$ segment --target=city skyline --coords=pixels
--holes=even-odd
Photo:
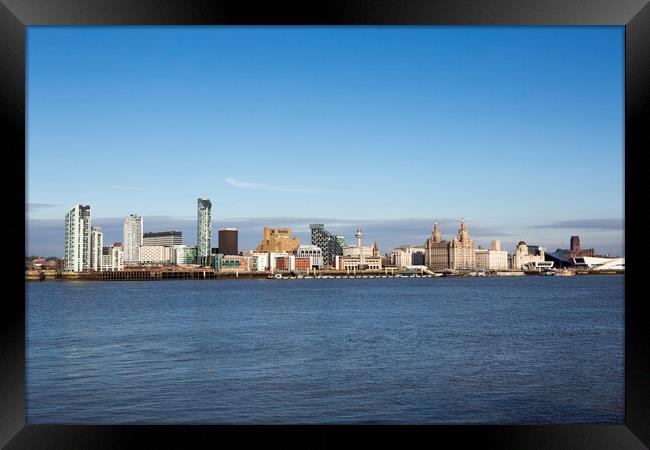
[[[567,247],[568,237],[579,233],[584,244],[606,253],[623,255],[623,27],[526,27],[376,27],[344,29],[333,27],[230,27],[78,28],[37,27],[28,29],[27,252],[61,257],[63,214],[77,203],[93,205],[93,224],[104,228],[104,243],[117,240],[113,225],[132,212],[147,218],[144,230],[182,229],[186,243],[196,240],[195,193],[213,200],[213,228],[239,227],[241,248],[254,248],[263,226],[290,227],[304,242],[311,223],[324,223],[333,231],[350,239],[358,225],[383,251],[403,244],[422,244],[437,220],[444,236],[452,236],[460,216],[469,222],[478,245],[498,238],[510,252],[521,238],[552,250]],[[101,171],[77,171],[77,165],[85,159]]]
[[[315,222],[324,223],[328,229],[352,242],[357,228],[362,227],[369,242],[378,241],[382,254],[402,245],[422,245],[430,236],[435,223],[439,225],[443,240],[452,238],[456,235],[459,218],[444,218],[438,219],[409,219],[393,221],[349,220],[332,220],[320,218],[280,218],[230,219],[212,220],[212,232],[236,226],[240,239],[241,250],[253,249],[258,245],[264,227],[290,228],[295,236],[300,238],[301,242],[309,242],[311,234],[310,225]],[[570,248],[570,237],[576,233],[565,236],[565,240],[550,244],[536,239],[536,235],[518,235],[506,234],[489,227],[471,224],[472,236],[477,247],[489,248],[491,240],[497,239],[501,241],[504,249],[512,253],[521,240],[544,247],[548,251]],[[163,216],[154,216],[146,218],[139,216],[140,220],[152,228],[142,228],[145,233],[175,230],[181,231],[184,245],[197,245],[197,218],[170,218]],[[575,230],[582,230],[579,234],[584,245],[594,248],[604,254],[625,256],[621,242],[621,251],[611,251],[605,246],[598,244],[588,238],[599,232],[581,232],[590,229],[614,230],[622,229],[623,222],[604,220],[600,222],[552,223],[537,228],[556,227],[563,229],[570,226]],[[104,244],[123,241],[122,231],[125,223],[134,213],[117,218],[92,218],[92,228],[101,227]],[[62,256],[61,243],[49,253],[26,252],[43,256]],[[55,220],[47,223],[48,227],[61,228],[63,222]],[[38,236],[46,233],[33,232]],[[376,236],[385,236],[381,240]],[[460,220],[468,221],[462,216]],[[58,230],[48,230],[55,233]],[[430,228],[426,229],[428,223]]]

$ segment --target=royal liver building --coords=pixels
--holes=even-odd
[[[435,223],[431,236],[425,243],[425,263],[429,269],[435,270],[448,269],[471,269],[476,267],[476,260],[474,242],[469,236],[467,226],[461,218],[457,236],[453,240],[449,241],[443,240],[437,223]]]

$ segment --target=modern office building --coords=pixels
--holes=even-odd
[[[186,265],[197,264],[197,246],[192,246],[182,245],[175,247],[175,263],[178,265]]]
[[[500,241],[496,240],[491,241],[490,249],[482,249],[479,245],[479,248],[475,250],[476,264],[476,268],[487,270],[506,270],[509,268],[508,261],[508,255],[506,251],[500,251]]]
[[[218,231],[218,237],[219,253],[226,255],[239,255],[238,244],[238,230],[235,228],[225,228]]]
[[[197,263],[203,266],[210,266],[211,246],[211,238],[212,222],[211,209],[212,205],[209,199],[199,198],[197,202]]]
[[[488,270],[507,270],[509,266],[508,261],[508,255],[507,251],[495,250],[490,249],[488,252]]]
[[[91,234],[91,270],[96,271],[100,271],[102,263],[103,239],[103,233],[101,227],[92,227]]]
[[[172,256],[173,247],[171,247],[160,245],[148,245],[146,246],[141,246],[139,252],[139,262],[143,264],[168,264],[175,260]]]
[[[310,268],[315,269],[319,269],[323,267],[323,255],[322,250],[320,247],[313,245],[300,245],[296,250],[296,258],[310,258]]]
[[[278,270],[293,270],[295,266],[295,255],[288,252],[268,252],[269,258],[269,270],[273,271]]]
[[[333,258],[338,255],[343,256],[343,248],[345,245],[345,241],[343,236],[334,235],[325,229],[324,224],[310,224],[311,236],[311,244],[321,248],[323,257],[323,267],[333,267],[335,263]]]
[[[139,247],[143,245],[143,218],[135,214],[131,214],[125,218],[123,230],[123,239],[124,261],[126,263],[137,263],[139,260]]]
[[[254,264],[253,257],[249,256],[229,255],[225,255],[219,254],[219,257],[215,259],[215,269],[222,271],[245,271],[247,272],[253,269]]]
[[[336,255],[334,259],[335,263],[335,268],[339,270],[380,270],[382,267],[382,256],[365,256],[362,258],[359,256],[344,256]]]
[[[124,250],[120,241],[113,244],[102,248],[102,260],[100,270],[103,271],[119,271],[124,270]]]
[[[296,255],[294,265],[295,263],[295,270],[300,271],[309,271],[313,268],[311,259],[308,257],[297,257]]]
[[[424,246],[403,245],[396,248],[391,252],[389,253],[390,257],[390,265],[397,267],[404,267],[418,265],[425,265],[425,250]]]
[[[300,245],[300,237],[293,238],[291,229],[287,228],[274,228],[264,227],[263,233],[263,237],[260,243],[256,248],[255,252],[259,253],[262,252],[272,252],[276,253],[289,252],[289,253],[294,252],[296,248]]]
[[[77,205],[72,207],[65,217],[65,249],[64,253],[65,265],[65,270],[71,272],[79,272],[91,269],[91,211],[90,206]]]
[[[269,260],[269,253],[255,253],[255,252],[251,254],[252,261],[252,270],[257,271],[264,271],[268,270],[270,265]]]
[[[143,233],[143,239],[142,246],[159,246],[172,247],[182,245],[182,232],[174,230],[175,231],[171,231],[151,232]]]

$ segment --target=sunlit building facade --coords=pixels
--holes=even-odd
[[[65,270],[69,272],[79,272],[91,269],[91,211],[90,206],[75,205],[65,216],[65,250],[64,254],[65,266]]]
[[[135,214],[131,214],[125,218],[123,230],[123,238],[124,260],[127,264],[131,262],[135,263],[139,262],[139,247],[143,245],[143,218]]]
[[[212,205],[209,199],[199,198],[197,202],[197,264],[204,266],[210,266],[211,246],[211,238],[212,222],[211,209]]]

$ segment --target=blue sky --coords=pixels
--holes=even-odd
[[[399,244],[424,242],[434,220],[444,223],[443,234],[450,238],[461,215],[479,244],[498,238],[509,248],[521,239],[553,249],[568,246],[569,235],[580,234],[584,246],[611,253],[623,254],[624,180],[624,27],[426,27],[29,27],[28,32],[28,147],[27,151],[28,253],[63,254],[63,219],[68,208],[78,203],[91,205],[94,224],[107,228],[107,240],[121,240],[119,220],[132,212],[145,216],[145,232],[180,227],[188,244],[195,238],[196,198],[204,195],[212,200],[215,225],[242,227],[241,246],[253,248],[261,237],[261,226],[291,226],[306,241],[309,221],[319,220],[352,240],[356,223],[367,227],[366,238],[378,241],[383,252]]]

